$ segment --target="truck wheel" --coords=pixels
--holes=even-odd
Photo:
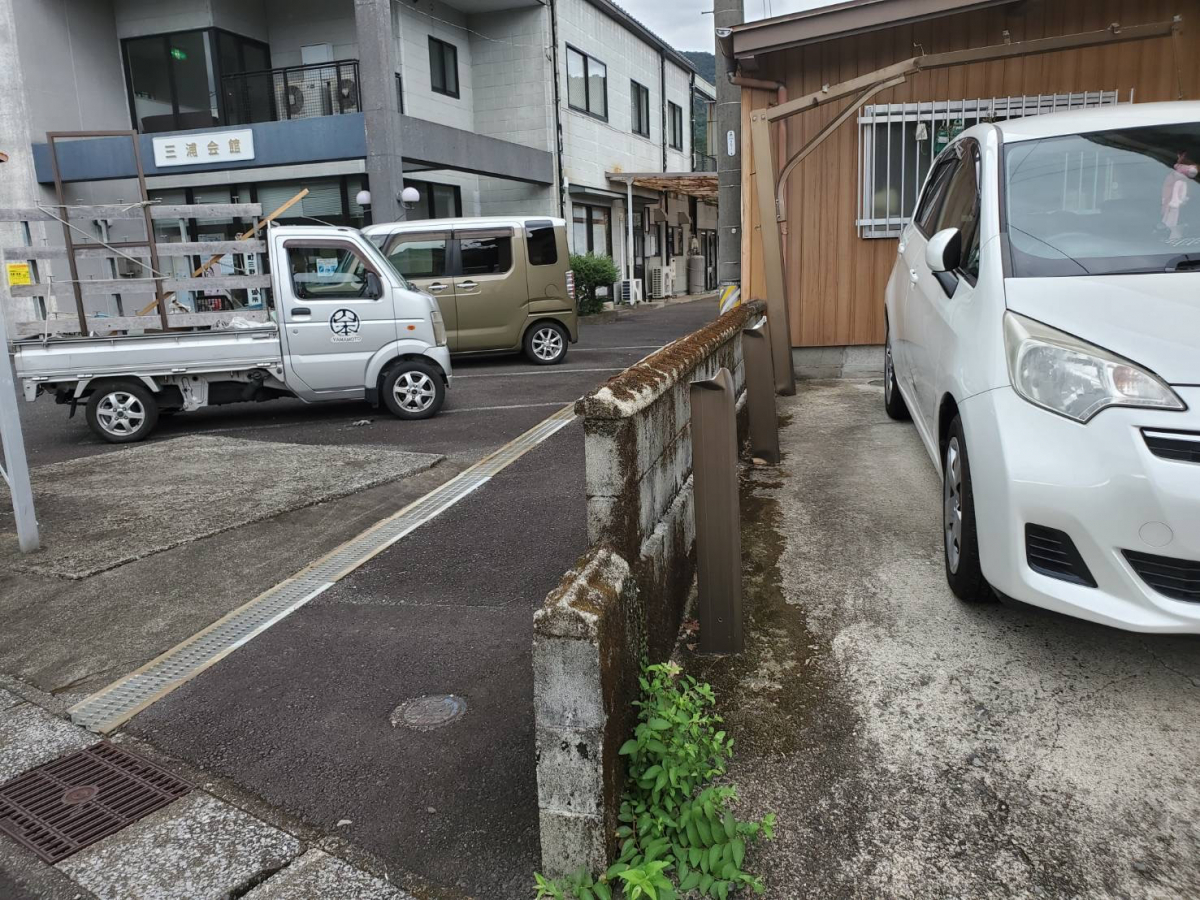
[[[86,417],[91,430],[103,440],[113,443],[125,443],[141,441],[150,434],[156,425],[159,415],[158,405],[153,393],[142,385],[131,383],[112,383],[92,391],[86,409]]]
[[[441,373],[434,366],[418,360],[405,360],[393,367],[384,378],[381,390],[383,400],[389,411],[398,418],[408,420],[429,418],[435,415],[443,405],[445,397],[445,387]]]
[[[542,322],[529,329],[524,340],[524,352],[532,362],[539,365],[550,365],[562,362],[567,352],[568,334],[563,326],[555,322]]]

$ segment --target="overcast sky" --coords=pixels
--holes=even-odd
[[[701,14],[712,9],[712,0],[617,0],[618,4],[679,50],[713,50],[712,14]],[[827,5],[835,0],[744,0],[746,21]]]

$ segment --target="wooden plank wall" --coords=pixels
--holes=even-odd
[[[1129,25],[1169,21],[1175,15],[1183,16],[1183,29],[1173,41],[1166,38],[977,64],[921,74],[873,99],[874,103],[938,101],[1117,89],[1125,99],[1132,88],[1137,102],[1200,98],[1200,0],[1025,0],[1011,4],[878,31],[767,55],[753,77],[783,81],[792,98],[906,59],[921,52],[931,53],[1003,43],[1006,29],[1013,41],[1099,30],[1114,22]],[[785,238],[786,278],[793,346],[880,344],[884,338],[883,293],[896,253],[895,239],[860,239],[855,223],[858,200],[858,125],[852,117],[797,169],[789,181],[788,234]],[[753,299],[764,295],[761,247],[757,235],[757,209],[751,177],[749,110],[774,103],[773,91],[743,90],[743,219],[742,294]],[[793,117],[788,126],[788,154],[796,152],[843,108],[839,103]]]

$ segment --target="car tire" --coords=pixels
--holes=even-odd
[[[524,337],[524,352],[531,362],[538,365],[553,365],[561,363],[566,357],[569,336],[565,328],[557,322],[539,322],[529,329]]]
[[[898,388],[890,338],[890,325],[886,331],[885,342],[884,379],[884,397],[886,414],[893,420],[904,421],[910,419],[910,414],[903,397]]]
[[[981,571],[969,459],[961,418],[956,415],[951,425],[943,456],[943,545],[947,581],[954,595],[965,602],[983,602],[993,599],[993,594]]]
[[[111,443],[130,443],[143,440],[154,430],[159,417],[158,403],[153,393],[142,384],[129,382],[111,382],[93,390],[86,405],[86,420],[91,430],[101,439]]]
[[[442,407],[445,397],[445,386],[441,372],[434,365],[418,360],[404,360],[392,367],[383,378],[381,386],[381,395],[386,408],[397,418],[408,420],[426,419],[435,415]]]

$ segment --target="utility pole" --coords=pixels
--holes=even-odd
[[[390,222],[405,219],[405,213],[399,197],[403,189],[402,135],[396,90],[397,55],[395,45],[398,35],[393,21],[392,0],[354,0],[355,25],[359,60],[359,86],[367,144],[366,167],[369,185],[372,219],[376,222]]]
[[[715,43],[716,67],[716,96],[718,199],[718,281],[721,286],[740,285],[740,270],[742,233],[741,210],[741,88],[731,83],[730,79],[736,72],[736,60],[723,52],[722,42],[718,39]],[[744,21],[743,0],[714,0],[714,26],[718,36]]]

